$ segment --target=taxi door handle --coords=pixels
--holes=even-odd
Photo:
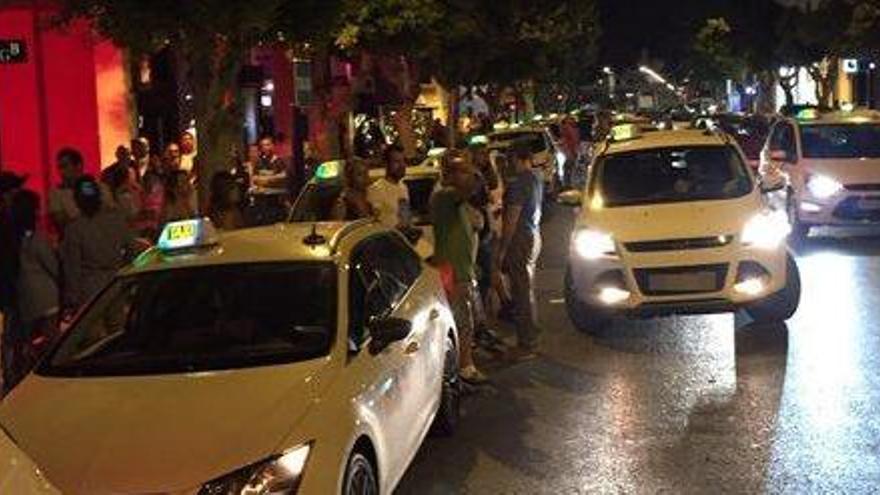
[[[440,316],[440,315],[439,311],[435,308],[429,312],[429,319],[432,320],[437,320]]]
[[[420,347],[420,345],[418,341],[411,341],[406,347],[404,352],[409,355],[414,354],[419,351]]]

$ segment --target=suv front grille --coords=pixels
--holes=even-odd
[[[653,241],[633,242],[623,244],[627,250],[631,252],[649,252],[670,251],[689,250],[719,248],[729,245],[733,240],[735,236],[729,235],[721,236],[698,238],[677,239]]]

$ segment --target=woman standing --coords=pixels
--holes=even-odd
[[[86,303],[106,285],[111,281],[123,262],[125,249],[129,246],[133,238],[124,214],[117,209],[103,208],[102,199],[98,185],[92,177],[85,176],[76,182],[74,189],[74,199],[82,216],[68,226],[61,250],[64,278],[64,303],[67,308],[76,309]]]

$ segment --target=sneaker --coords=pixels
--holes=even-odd
[[[538,356],[534,347],[517,346],[509,351],[507,354],[508,359],[512,361],[519,362],[527,361],[536,359]]]
[[[479,327],[475,333],[475,342],[481,347],[487,350],[495,352],[505,349],[507,347],[504,341],[493,331],[485,327]]]
[[[459,376],[462,380],[468,384],[473,385],[479,385],[487,383],[489,381],[487,377],[473,365],[467,367],[460,370]]]

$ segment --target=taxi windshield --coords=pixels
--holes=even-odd
[[[728,146],[696,146],[692,147],[662,148],[608,155],[599,163],[598,183],[605,205],[609,207],[706,200],[732,199],[746,195],[752,190],[753,184],[743,163],[736,151]]]
[[[265,263],[166,270],[119,277],[106,289],[75,324],[51,356],[43,362],[37,373],[50,376],[119,376],[182,373],[276,365],[315,359],[328,354],[335,334],[336,308],[336,271],[333,263],[309,263],[287,264]]]
[[[307,184],[294,206],[290,218],[290,222],[321,222],[341,220],[340,202],[343,191],[342,183],[338,181],[321,181]],[[432,176],[415,176],[404,178],[403,183],[407,186],[410,202],[409,206],[415,225],[421,226],[430,224],[430,199],[437,185],[437,178]]]
[[[831,125],[805,125],[801,127],[801,138],[804,158],[826,159],[880,158],[880,124],[835,124]]]

